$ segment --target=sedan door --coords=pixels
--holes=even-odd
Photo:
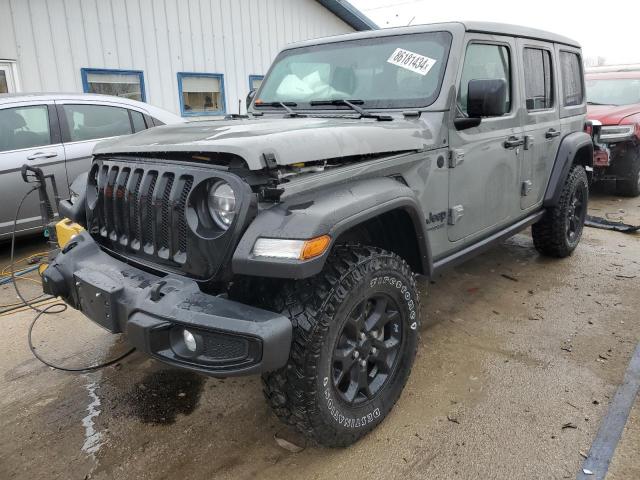
[[[26,184],[21,177],[21,169],[23,164],[41,168],[45,175],[54,175],[60,195],[64,197],[68,195],[67,177],[65,166],[65,153],[61,141],[58,119],[53,102],[17,102],[9,104],[0,105],[0,192],[2,192],[2,204],[0,208],[0,238],[7,238],[11,234],[18,204],[25,194],[31,189],[32,185]],[[18,219],[16,231],[22,233],[38,230],[42,224],[40,213],[38,193],[34,191],[24,202]]]
[[[64,145],[67,161],[67,173],[69,185],[79,175],[89,170],[91,163],[93,150],[96,144],[105,139],[137,132],[147,128],[143,113],[120,104],[99,103],[75,100],[56,102],[61,123]]]

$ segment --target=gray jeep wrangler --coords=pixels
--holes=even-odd
[[[61,202],[61,213],[87,229],[66,245],[44,273],[45,292],[60,296],[110,332],[121,333],[140,351],[170,365],[217,377],[261,373],[266,398],[279,418],[325,446],[345,446],[359,439],[382,421],[399,398],[414,362],[422,313],[415,275],[433,276],[531,225],[535,247],[544,255],[568,257],[580,241],[586,212],[593,151],[591,137],[584,131],[586,110],[580,46],[568,38],[526,28],[488,23],[445,23],[344,35],[294,44],[280,52],[250,103],[248,118],[159,127],[97,146],[88,176],[74,184],[72,199]]]

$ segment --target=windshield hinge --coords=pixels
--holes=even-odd
[[[464,161],[464,151],[459,149],[449,150],[449,168],[454,168],[463,163]]]

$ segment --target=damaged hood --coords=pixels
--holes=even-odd
[[[624,120],[628,117],[640,113],[640,104],[633,104],[631,105],[622,105],[618,106],[614,105],[589,105],[587,109],[587,118],[590,120],[598,120],[604,125],[617,125],[621,123],[625,123]]]
[[[391,121],[377,121],[373,119],[298,117],[294,118],[279,118],[267,117],[243,120],[195,122],[157,127],[132,135],[103,142],[96,146],[94,154],[119,154],[187,152],[225,153],[237,155],[243,158],[251,170],[262,169],[265,165],[263,154],[273,154],[277,163],[281,165],[352,156],[432,149],[438,147],[439,128],[442,124],[442,112],[434,112],[409,120],[401,116]]]

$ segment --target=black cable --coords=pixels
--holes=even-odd
[[[28,345],[33,355],[44,364],[55,369],[68,372],[88,372],[98,370],[112,365],[120,361],[135,351],[134,347],[123,354],[113,359],[87,367],[78,367],[76,368],[60,366],[44,359],[37,353],[32,341],[32,332],[36,323],[43,314],[62,313],[68,306],[64,303],[57,303],[48,306],[38,313],[31,322],[28,333]],[[57,306],[65,307],[63,309],[50,312],[49,310]]]
[[[37,353],[32,340],[32,332],[36,323],[43,314],[54,314],[64,312],[68,307],[66,303],[60,302],[49,305],[42,310],[32,305],[33,299],[28,301],[24,298],[19,290],[14,272],[14,263],[15,235],[20,211],[24,202],[31,193],[38,189],[38,187],[34,187],[25,194],[18,205],[14,219],[11,243],[11,256],[10,260],[11,272],[11,280],[18,296],[24,305],[37,312],[29,327],[28,334],[28,345],[34,357],[44,364],[55,369],[68,372],[88,372],[97,370],[115,364],[134,352],[136,348],[132,348],[123,354],[111,360],[86,367],[73,368],[60,366],[46,360]],[[55,307],[60,307],[59,309],[51,311]]]

